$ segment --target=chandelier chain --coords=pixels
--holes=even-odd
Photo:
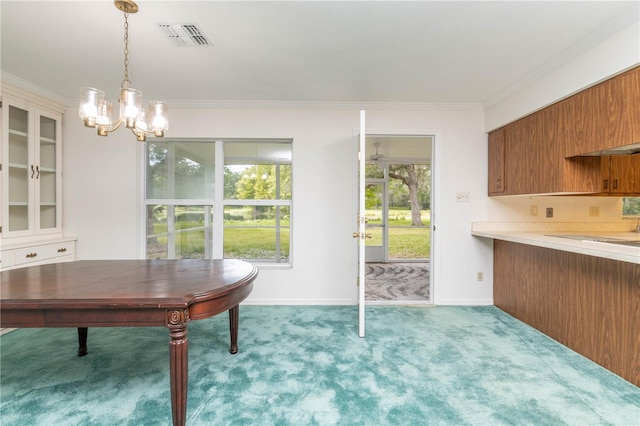
[[[131,83],[129,79],[128,72],[128,66],[129,62],[128,57],[129,52],[128,47],[128,43],[129,39],[128,35],[128,12],[125,11],[124,16],[125,20],[124,21],[124,76],[122,86],[125,87],[129,87]]]

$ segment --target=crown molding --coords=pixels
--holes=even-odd
[[[436,110],[449,111],[472,111],[483,110],[483,103],[444,103],[422,102],[350,102],[328,101],[238,101],[228,100],[218,101],[214,100],[194,101],[169,100],[164,102],[171,107],[182,108],[225,109],[294,109],[343,110],[415,110],[432,111]]]
[[[47,89],[43,88],[7,72],[1,70],[0,75],[2,94],[8,94],[23,98],[27,97],[33,99],[35,96],[40,104],[46,105],[56,110],[63,111],[65,106],[69,106],[69,99]]]
[[[374,102],[318,101],[252,100],[163,100],[170,108],[219,109],[288,109],[299,110],[303,109],[330,110],[390,110],[413,111],[472,111],[485,110],[482,103],[423,102]],[[78,104],[80,98],[67,98],[49,90],[36,85],[9,73],[2,71],[1,75],[3,87],[6,83],[55,102],[70,108],[75,108]]]

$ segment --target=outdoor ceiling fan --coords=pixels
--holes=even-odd
[[[380,154],[379,154],[378,150],[380,146],[380,144],[379,142],[375,142],[374,144],[376,152],[369,157],[371,161],[378,161],[382,160],[385,156],[386,155]]]

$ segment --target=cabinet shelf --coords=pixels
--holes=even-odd
[[[17,136],[25,138],[29,137],[27,132],[25,132],[12,129],[8,129],[9,135]]]
[[[51,138],[44,137],[40,137],[40,142],[42,143],[51,144],[55,144],[56,142],[56,140]]]
[[[12,169],[28,169],[28,165],[24,164],[16,163],[9,163],[9,168]]]
[[[25,201],[11,201],[8,203],[9,207],[24,207],[28,206],[28,203]]]

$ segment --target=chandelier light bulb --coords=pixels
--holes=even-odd
[[[128,88],[121,89],[120,104],[119,106],[120,110],[120,119],[124,120],[126,128],[134,128],[136,120],[142,108],[142,93],[136,89]]]
[[[162,102],[155,101],[149,103],[149,109],[150,131],[154,133],[158,137],[163,137],[165,132],[168,130],[168,107]]]
[[[95,127],[98,114],[98,110],[100,102],[103,102],[105,93],[101,90],[89,87],[82,88],[79,110],[79,116],[83,121],[85,126],[90,127]]]
[[[113,121],[113,103],[103,100],[102,99],[98,105],[96,124],[100,126],[106,126],[110,125]]]

